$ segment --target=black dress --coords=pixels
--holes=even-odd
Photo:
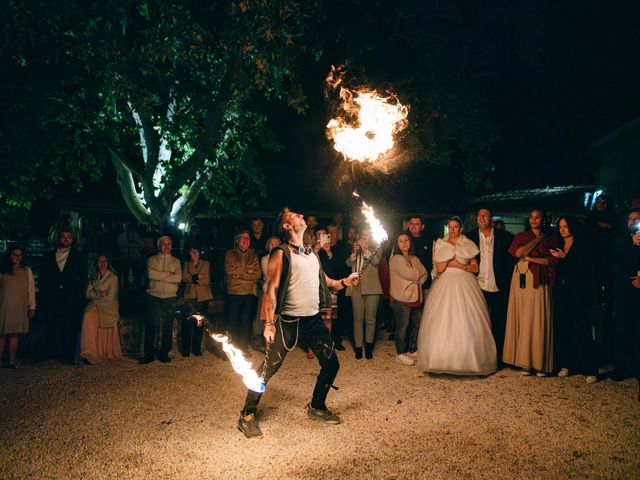
[[[554,322],[557,365],[561,368],[566,368],[572,373],[588,375],[597,375],[597,359],[595,353],[595,344],[593,340],[593,316],[595,293],[595,278],[594,263],[588,243],[583,239],[576,239],[564,259],[562,259],[556,271],[556,283],[554,289]]]

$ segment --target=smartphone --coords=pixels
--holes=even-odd
[[[319,241],[321,246],[323,247],[330,244],[330,235],[328,234],[322,234],[320,235],[320,239]]]

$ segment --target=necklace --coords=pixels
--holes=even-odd
[[[295,253],[309,255],[312,251],[312,246],[297,245],[290,243],[292,242],[287,242],[288,245],[292,248]]]

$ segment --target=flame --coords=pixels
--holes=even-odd
[[[201,314],[195,313],[189,318],[195,321],[197,327],[201,327],[203,325],[205,318],[205,316]]]
[[[373,208],[361,199],[362,205],[361,211],[365,217],[370,226],[372,236],[375,242],[379,244],[388,239],[388,235],[378,218],[375,217]],[[353,194],[354,197],[360,198],[360,195],[354,191]]]
[[[333,65],[326,80],[328,87],[335,91],[339,86],[340,107],[345,115],[330,120],[327,125],[327,137],[334,142],[334,149],[343,154],[346,159],[364,162],[372,162],[377,160],[390,150],[394,144],[394,136],[408,125],[406,118],[410,107],[401,104],[395,95],[382,96],[376,90],[364,87],[352,89],[342,86],[345,73],[341,67],[335,68]]]
[[[241,375],[244,384],[251,390],[258,393],[264,392],[266,388],[263,378],[257,374],[253,368],[252,364],[245,359],[241,350],[231,344],[228,336],[223,334],[211,333],[210,335],[212,339],[220,343],[224,351],[228,357],[232,366],[237,373]]]

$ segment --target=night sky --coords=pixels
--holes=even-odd
[[[392,209],[418,210],[430,205],[455,205],[461,199],[474,194],[550,185],[593,183],[597,167],[591,144],[603,135],[638,116],[640,109],[640,62],[636,61],[640,50],[640,3],[631,1],[499,2],[486,0],[465,2],[378,2],[379,8],[370,9],[367,2],[344,2],[316,27],[323,51],[318,61],[310,54],[300,60],[300,76],[309,99],[308,113],[300,116],[278,102],[264,106],[271,123],[284,148],[278,153],[264,152],[259,160],[267,176],[268,196],[255,210],[275,210],[284,205],[311,210],[330,210],[335,205],[344,205],[352,186],[350,179],[340,187],[349,168],[334,152],[325,136],[325,126],[332,113],[324,93],[324,79],[331,65],[348,61],[355,82],[393,89],[401,101],[411,104],[420,85],[429,86],[429,81],[415,67],[421,56],[435,55],[452,80],[465,85],[482,104],[497,131],[497,140],[486,156],[493,166],[486,178],[493,184],[472,193],[465,189],[458,165],[435,165],[409,157],[389,175],[373,177],[364,173],[355,177],[358,188]],[[107,171],[101,185],[114,190],[113,172]],[[118,189],[107,195],[118,202]],[[420,122],[411,110],[409,122]],[[83,193],[84,198],[98,198],[94,193]]]
[[[640,111],[640,65],[636,53],[640,52],[639,3],[632,2],[517,2],[513,5],[490,1],[467,2],[463,14],[458,7],[447,7],[445,2],[438,2],[445,12],[450,8],[460,16],[460,24],[438,30],[439,43],[433,48],[441,48],[461,77],[475,88],[488,107],[491,119],[497,127],[499,139],[488,157],[495,166],[492,191],[551,185],[593,183],[596,167],[591,144],[603,135],[636,117]],[[323,80],[332,63],[339,63],[350,55],[344,45],[333,45],[332,50],[318,62],[307,60],[303,69],[311,106],[309,114],[301,118],[285,109],[276,109],[274,124],[286,148],[278,156],[265,156],[267,169],[287,170],[293,183],[299,185],[301,194],[308,190],[307,177],[314,184],[325,184],[321,197],[327,198],[335,184],[335,176],[326,177],[327,170],[339,163],[323,133],[329,113],[323,94]],[[388,11],[366,14],[360,31],[351,33],[363,42],[378,42],[381,35],[388,37],[388,43],[365,57],[367,78],[391,85],[402,100],[402,81],[411,71],[414,54],[407,52],[407,41],[398,34],[390,33],[392,20],[398,11],[389,3]],[[423,200],[467,194],[452,169],[409,164],[386,180],[391,202],[412,205]],[[415,23],[433,25],[434,21],[418,17]],[[277,191],[276,179],[270,177],[270,188]],[[417,8],[417,14],[428,15],[428,10]],[[405,10],[410,2],[400,2]]]

